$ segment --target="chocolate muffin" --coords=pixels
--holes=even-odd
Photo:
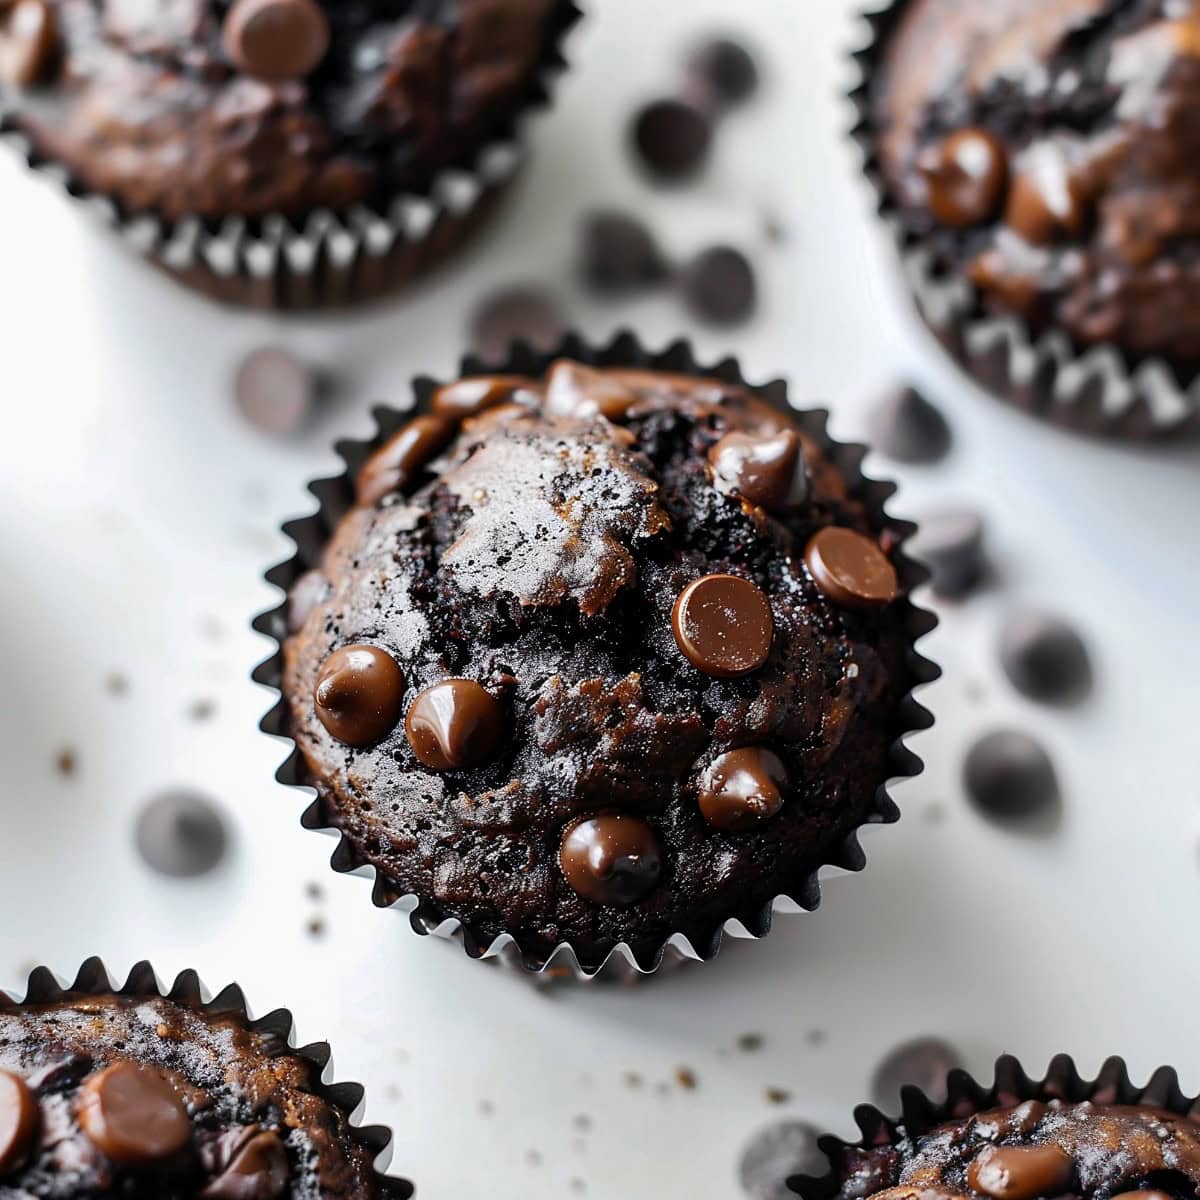
[[[1149,358],[1164,360],[1184,389],[1196,378],[1200,354],[1200,176],[1193,167],[1200,131],[1194,112],[1200,92],[1200,7],[1166,0],[899,0],[880,20],[881,37],[868,56],[870,78],[863,99],[874,165],[908,240],[930,255],[933,272],[970,289],[969,317],[1012,316],[1029,339],[1063,334],[1076,356],[1095,346],[1115,350],[1128,369],[1107,390],[1110,411],[1134,385],[1126,376]],[[1162,425],[1183,419],[1177,404],[1147,415]],[[1044,394],[1025,403],[1051,402],[1048,381],[1039,381]],[[1043,369],[1057,375],[1061,362]]]
[[[294,738],[300,756],[281,778],[315,785],[320,800],[311,820],[343,834],[338,866],[373,865],[382,903],[412,893],[432,922],[456,917],[476,955],[509,934],[535,970],[565,944],[590,972],[623,943],[644,968],[676,933],[710,957],[729,917],[762,934],[781,893],[814,907],[821,864],[863,865],[853,832],[866,821],[895,818],[884,783],[920,768],[897,739],[928,718],[907,696],[929,667],[910,652],[914,635],[927,627],[905,597],[914,577],[898,546],[909,528],[887,522],[878,495],[825,436],[821,418],[774,405],[739,383],[687,373],[604,368],[564,359],[526,361],[527,374],[480,375],[422,391],[425,411],[358,454],[349,511],[278,578],[292,584],[281,656],[258,676],[281,687],[285,704],[265,726]]]
[[[377,1174],[373,1161],[387,1140],[384,1130],[352,1128],[348,1115],[362,1094],[355,1085],[329,1090],[319,1082],[327,1048],[288,1049],[291,1018],[282,1012],[251,1023],[237,989],[229,989],[210,1004],[203,1004],[194,974],[181,975],[169,997],[161,997],[148,964],[137,967],[124,988],[115,991],[98,961],[92,960],[65,992],[43,968],[33,974],[24,1002],[0,994],[0,1195],[20,1197],[72,1198],[114,1196],[160,1200],[335,1200],[395,1200],[412,1195],[409,1184]]]

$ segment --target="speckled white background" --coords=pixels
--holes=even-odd
[[[1200,984],[1197,754],[1200,449],[1129,449],[1069,439],[984,400],[939,359],[907,310],[845,138],[844,51],[856,34],[846,0],[601,1],[569,46],[575,65],[553,117],[536,126],[537,161],[514,202],[478,250],[402,303],[346,319],[284,321],[217,311],[129,259],[57,195],[6,159],[0,167],[0,325],[4,340],[0,466],[0,983],[16,987],[34,959],[66,972],[97,951],[119,970],[148,955],[165,975],[193,965],[213,987],[238,979],[258,1007],[292,1006],[303,1037],[332,1039],[339,1076],[368,1084],[368,1117],[396,1128],[395,1163],[429,1200],[549,1197],[735,1197],[738,1149],[759,1124],[792,1113],[847,1132],[875,1061],[898,1039],[935,1030],[953,1039],[979,1070],[1005,1048],[1035,1065],[1064,1048],[1090,1066],[1120,1050],[1138,1073],[1168,1059],[1200,1090],[1194,999]],[[327,870],[332,842],[299,829],[303,797],[272,782],[283,748],[255,730],[270,699],[247,675],[269,648],[247,622],[276,599],[260,573],[289,552],[278,522],[312,507],[303,483],[333,468],[332,437],[367,431],[370,402],[404,399],[409,375],[452,371],[470,302],[493,284],[526,277],[560,286],[580,327],[596,339],[629,322],[659,340],[687,330],[707,353],[739,352],[751,375],[788,374],[798,400],[831,403],[837,435],[861,434],[866,403],[901,374],[920,380],[953,416],[958,447],[942,467],[903,471],[899,512],[961,497],[984,505],[1001,583],[945,617],[926,647],[947,673],[926,695],[940,723],[915,743],[930,769],[900,791],[905,821],[867,835],[868,873],[833,883],[821,913],[784,919],[770,939],[637,992],[588,989],[547,998],[372,909],[367,884]],[[761,320],[735,333],[692,330],[669,297],[616,307],[585,301],[570,280],[578,211],[608,203],[636,205],[681,253],[720,235],[757,252],[765,295]],[[725,25],[758,44],[770,78],[760,100],[723,126],[711,170],[697,186],[671,194],[650,192],[629,172],[618,133],[626,112],[671,77],[688,34]],[[1040,836],[994,830],[965,806],[958,780],[962,753],[975,734],[1000,721],[1035,729],[1054,751],[1066,796],[1060,827]],[[1100,684],[1092,702],[1069,712],[1039,710],[1011,693],[993,663],[993,634],[1007,606],[1046,603],[1074,617],[1093,645]],[[291,345],[342,376],[343,396],[300,441],[282,444],[248,430],[231,407],[229,378],[240,353],[266,340]],[[235,851],[224,869],[197,883],[167,884],[142,868],[131,845],[132,815],[151,792],[179,783],[217,796],[235,829]],[[763,203],[787,223],[789,242],[767,252],[759,227]],[[69,745],[79,758],[73,778],[55,773],[54,757]],[[731,1049],[746,1030],[768,1039],[757,1055]],[[209,722],[188,719],[189,705],[204,698],[216,704]],[[694,1092],[670,1083],[680,1064],[696,1071]],[[767,1105],[767,1084],[793,1093],[785,1109]],[[105,690],[111,671],[129,677],[127,696]],[[328,934],[314,941],[305,928],[320,913]],[[314,879],[327,895],[317,906],[304,893]],[[629,1069],[646,1079],[640,1092],[622,1082]]]

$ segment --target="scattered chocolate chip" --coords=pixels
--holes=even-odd
[[[895,568],[876,541],[864,534],[840,526],[827,526],[812,536],[805,550],[805,562],[817,586],[834,603],[854,608],[874,608],[886,606],[895,599],[899,591],[899,583]]]
[[[422,764],[433,770],[442,772],[468,769],[486,762],[493,754],[503,735],[504,716],[501,704],[477,682],[464,679],[447,679],[426,689],[414,699],[406,719],[407,737],[415,755]]]
[[[322,724],[334,738],[348,745],[359,747],[371,745],[385,738],[399,721],[406,685],[404,674],[392,655],[382,648],[366,645],[352,645],[338,649],[326,659],[321,669],[314,691],[316,713]]]
[[[791,1092],[785,1089],[768,1085],[764,1092],[765,1097],[768,1103],[775,1105],[782,1105],[788,1103],[791,1098]]]
[[[967,1173],[967,1181],[973,1189],[997,1200],[1034,1200],[1038,1197],[1061,1195],[1069,1191],[1074,1174],[1074,1161],[1066,1151],[1053,1143],[1033,1146],[986,1146],[972,1162]]]
[[[685,1066],[681,1066],[675,1070],[675,1080],[680,1087],[686,1090],[695,1090],[698,1085],[698,1080],[693,1070]]]
[[[468,377],[443,386],[434,392],[430,405],[433,415],[456,421],[461,421],[508,401],[523,387],[532,385],[532,381],[526,377],[510,375]]]
[[[278,1134],[269,1130],[261,1130],[243,1139],[233,1155],[230,1163],[200,1194],[202,1200],[277,1200],[288,1188],[290,1169],[286,1148]]]
[[[405,491],[415,482],[426,465],[451,442],[457,429],[456,423],[448,418],[430,413],[416,416],[394,434],[368,458],[359,471],[356,482],[357,503],[368,507],[378,504],[388,496]]]
[[[65,747],[58,752],[55,761],[55,765],[59,774],[65,777],[73,776],[77,772],[78,762],[76,753],[71,747]]]
[[[774,634],[773,620],[768,598],[755,583],[738,576],[720,574],[706,576],[694,581],[681,591],[673,607],[672,626],[676,641],[681,651],[698,670],[716,678],[738,678],[760,669],[768,660]]]
[[[175,878],[190,878],[204,874],[216,867],[225,854],[228,838],[225,823],[216,807],[204,797],[184,791],[167,791],[151,799],[140,812],[135,829],[135,845],[144,863],[158,873]]]
[[[22,88],[31,87],[43,81],[55,59],[58,47],[58,30],[55,10],[49,0],[8,0],[0,5],[0,83]]]
[[[820,1176],[828,1169],[828,1160],[818,1146],[819,1131],[814,1127],[801,1121],[785,1121],[767,1126],[754,1135],[742,1152],[738,1170],[739,1182],[745,1194],[752,1200],[795,1200],[795,1194],[788,1187],[787,1178],[797,1175]]]
[[[304,78],[323,60],[329,48],[330,30],[324,11],[315,0],[235,0],[224,19],[223,38],[227,54],[240,69],[262,81],[277,82]]]
[[[621,295],[661,281],[666,276],[666,266],[654,237],[646,225],[631,215],[613,211],[591,213],[585,220],[582,235],[582,254],[580,273],[585,284],[596,292],[607,295]]]
[[[999,818],[1022,817],[1049,807],[1059,799],[1059,787],[1052,762],[1040,743],[1026,733],[1009,730],[1001,730],[982,736],[971,749],[964,765],[964,781],[969,797],[987,815]]]
[[[578,821],[566,831],[559,854],[560,867],[569,885],[581,896],[598,904],[629,905],[643,898],[655,885],[661,872],[661,854],[657,838],[650,826],[641,818],[621,813],[606,813]]]
[[[635,114],[631,129],[631,143],[641,163],[653,176],[662,181],[678,181],[695,174],[706,161],[711,148],[713,129],[709,117],[700,109],[682,100],[664,98],[650,102]]]
[[[1064,703],[1082,699],[1091,690],[1092,674],[1090,658],[1083,640],[1073,627],[1060,618],[1040,612],[1022,612],[1010,616],[1004,624],[1000,638],[1000,658],[1004,671],[1015,688],[1029,698],[1043,702]]]
[[[761,747],[747,747],[727,752],[717,757],[703,773],[697,797],[699,808],[706,822],[712,827],[729,832],[747,831],[755,828],[777,815],[783,806],[788,777],[784,764],[773,752]]]
[[[1003,145],[995,135],[984,129],[967,128],[949,135],[921,155],[917,165],[926,179],[928,208],[935,221],[954,228],[963,228],[984,223],[997,215],[1003,202],[1008,176],[1007,155]]]
[[[689,60],[688,75],[699,96],[720,107],[733,107],[749,99],[759,87],[759,70],[753,55],[742,43],[729,37],[714,38],[698,47]]]
[[[240,363],[235,374],[234,387],[235,403],[245,419],[259,431],[276,436],[292,435],[302,428],[310,418],[314,408],[318,389],[315,375],[306,364],[288,350],[278,347],[264,347],[252,351]]]
[[[722,325],[734,324],[747,320],[754,312],[757,301],[757,283],[753,268],[745,255],[730,246],[716,246],[704,251],[684,267],[679,278],[679,287],[684,304],[692,315],[699,320]]]
[[[976,510],[964,507],[947,507],[927,513],[918,523],[918,531],[906,546],[907,553],[930,568],[932,589],[944,598],[959,598],[970,592],[984,577],[986,565],[983,518]]]
[[[39,1110],[36,1098],[24,1079],[8,1071],[0,1070],[0,1178],[22,1165],[34,1142],[39,1121]]]
[[[191,1125],[180,1096],[160,1071],[123,1059],[88,1079],[81,1090],[77,1116],[85,1135],[106,1157],[121,1166],[141,1166],[168,1158],[182,1150],[191,1139]]]
[[[750,1053],[760,1051],[765,1043],[763,1035],[756,1033],[745,1033],[738,1036],[736,1044],[738,1049],[743,1052]]]
[[[514,341],[525,341],[541,352],[551,351],[564,336],[565,327],[556,298],[545,290],[532,285],[506,288],[487,297],[475,311],[471,320],[470,338],[473,348],[485,359],[494,361],[506,358]]]
[[[952,438],[950,429],[941,411],[916,389],[906,386],[878,403],[870,415],[870,431],[874,447],[897,461],[913,464],[931,464],[942,460],[950,449]]]
[[[958,1052],[943,1040],[929,1037],[911,1040],[897,1047],[884,1058],[875,1070],[872,1081],[872,1095],[874,1103],[884,1112],[898,1112],[901,1089],[906,1086],[914,1086],[936,1103],[945,1099],[948,1073],[962,1066]]]
[[[599,371],[570,360],[561,360],[553,364],[547,376],[544,409],[547,414],[579,417],[584,418],[599,415],[611,421],[619,421],[638,398],[638,394],[612,373]]]
[[[724,492],[736,494],[751,503],[773,512],[784,511],[802,504],[808,496],[809,482],[800,440],[793,430],[781,429],[773,433],[760,435],[737,431],[725,435],[709,450],[708,457],[716,486]]]

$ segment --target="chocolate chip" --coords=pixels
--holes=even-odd
[[[1085,232],[1090,216],[1090,198],[1082,179],[1071,171],[1059,149],[1047,144],[1037,153],[1029,156],[1022,171],[1012,179],[1005,211],[1005,222],[1025,240],[1035,245],[1049,244],[1064,237],[1079,237]]]
[[[485,299],[476,310],[471,320],[470,338],[473,347],[484,359],[493,361],[506,359],[514,341],[525,341],[541,352],[551,351],[561,340],[565,332],[565,327],[556,298],[545,290],[532,286],[506,288]]]
[[[430,405],[431,410],[434,415],[457,421],[467,419],[510,400],[521,389],[535,386],[528,377],[509,375],[470,377],[445,385],[434,392]]]
[[[811,1125],[798,1121],[775,1122],[756,1133],[743,1150],[738,1167],[738,1177],[742,1189],[751,1200],[795,1200],[795,1193],[788,1188],[787,1179],[794,1175],[820,1176],[828,1170],[828,1160],[818,1146],[819,1131]]]
[[[606,211],[589,214],[583,226],[580,273],[586,285],[596,292],[607,295],[621,295],[661,281],[666,275],[665,263],[651,231],[635,217],[620,212]]]
[[[1058,1145],[1049,1143],[1044,1145],[985,1147],[970,1165],[967,1174],[968,1183],[974,1189],[998,1200],[1034,1200],[1038,1197],[1059,1196],[1068,1191],[1074,1175],[1074,1162],[1070,1155]]]
[[[607,813],[578,821],[565,834],[559,854],[560,867],[569,885],[581,896],[596,903],[625,906],[642,899],[655,885],[661,872],[661,855],[657,838],[648,824],[641,818],[622,813]]]
[[[324,661],[314,691],[316,713],[322,724],[334,738],[348,745],[359,747],[371,745],[385,738],[399,721],[406,685],[405,677],[398,663],[387,651],[375,646],[356,644],[338,649]]]
[[[36,1098],[27,1084],[21,1077],[7,1071],[0,1070],[0,1177],[14,1171],[23,1164],[33,1144],[39,1121],[39,1110]]]
[[[691,583],[680,592],[673,609],[672,624],[676,641],[683,653],[696,668],[708,675],[720,678],[735,678],[749,674],[761,668],[769,657],[774,631],[770,604],[762,590],[751,581],[732,575],[709,575]]]
[[[430,413],[415,417],[393,435],[364,463],[357,476],[357,500],[361,506],[374,506],[389,496],[406,490],[414,483],[425,466],[451,443],[457,430],[454,420]]]
[[[504,717],[501,704],[477,682],[464,679],[447,679],[426,689],[414,699],[406,719],[407,737],[415,755],[422,764],[438,772],[462,770],[483,764],[492,756],[503,735]]]
[[[964,768],[964,783],[970,799],[986,814],[998,818],[1022,817],[1052,806],[1060,798],[1057,777],[1051,760],[1039,742],[1021,731],[1000,730],[981,737],[969,751]]]
[[[1044,702],[1063,703],[1079,700],[1089,693],[1092,681],[1091,661],[1086,646],[1074,628],[1058,617],[1039,612],[1022,612],[1009,616],[1000,635],[1000,660],[1007,676],[1015,688],[1029,698]]]
[[[759,71],[754,57],[742,43],[727,37],[719,37],[704,43],[692,55],[688,64],[688,75],[699,95],[722,107],[732,107],[745,101],[754,94],[759,85]]]
[[[85,1135],[109,1159],[120,1166],[138,1166],[160,1161],[181,1151],[191,1139],[191,1124],[181,1099],[161,1072],[124,1059],[119,1061],[87,1080],[81,1090],[77,1115]]]
[[[934,1037],[926,1037],[908,1041],[895,1048],[880,1062],[873,1075],[871,1092],[874,1103],[884,1112],[892,1113],[899,1110],[901,1088],[914,1086],[937,1104],[945,1099],[949,1072],[963,1065],[956,1050],[945,1041]]]
[[[266,82],[281,82],[305,77],[323,60],[329,48],[330,30],[324,11],[315,0],[235,0],[225,18],[223,29],[224,44],[229,57],[246,73]]]
[[[203,1200],[274,1200],[283,1195],[289,1185],[290,1171],[286,1149],[278,1135],[270,1131],[261,1131],[242,1141],[228,1166],[200,1194]]]
[[[948,507],[928,513],[919,520],[917,533],[906,546],[907,553],[930,568],[933,591],[944,597],[955,598],[964,596],[978,584],[985,574],[984,527],[982,516],[972,508]]]
[[[635,114],[631,129],[631,143],[641,163],[653,176],[662,181],[678,181],[696,173],[707,159],[711,146],[713,130],[709,117],[697,107],[678,99],[664,98],[650,102]]]
[[[138,815],[135,831],[135,842],[140,858],[154,871],[173,878],[192,878],[206,873],[218,865],[224,856],[228,841],[225,823],[216,807],[201,795],[181,791],[169,791],[152,798]]]
[[[304,363],[289,351],[278,347],[265,347],[254,350],[244,358],[237,368],[234,385],[235,403],[246,420],[259,431],[277,436],[293,435],[307,423],[315,405],[317,390],[316,376]]]
[[[330,594],[330,583],[320,570],[313,569],[298,578],[289,591],[287,605],[288,632],[296,633],[303,627],[309,616]]]
[[[58,32],[55,11],[49,0],[9,0],[0,4],[0,83],[18,87],[31,87],[43,81],[57,54]]]
[[[984,223],[996,216],[1003,202],[1008,175],[1007,155],[1003,145],[995,135],[984,129],[968,128],[951,134],[921,155],[917,166],[926,179],[928,207],[935,220],[946,226],[963,228]]]
[[[781,429],[774,433],[762,435],[733,432],[724,436],[710,449],[708,456],[716,486],[724,492],[735,493],[751,503],[773,512],[783,511],[803,504],[809,492],[809,482],[800,440],[793,430]]]
[[[699,320],[722,325],[739,323],[749,318],[754,312],[757,301],[757,285],[754,271],[749,261],[740,251],[728,246],[717,246],[704,251],[683,269],[679,282],[682,298],[690,313]]]
[[[712,827],[726,831],[735,832],[753,829],[778,814],[784,803],[783,792],[788,783],[788,775],[783,763],[773,752],[761,747],[748,747],[727,752],[716,758],[703,773],[698,794],[698,805],[705,820]]]
[[[858,531],[836,526],[829,526],[820,530],[810,539],[805,552],[805,562],[817,585],[826,596],[837,604],[855,608],[872,608],[885,606],[895,600],[899,590],[899,581],[894,567],[877,542]]]
[[[931,464],[942,460],[949,451],[952,439],[950,429],[941,411],[913,387],[905,387],[877,404],[869,418],[873,446],[896,461],[914,464]]]
[[[602,416],[609,420],[619,421],[638,399],[638,394],[612,373],[591,368],[570,360],[561,360],[552,365],[547,377],[544,409],[547,414],[580,417]]]

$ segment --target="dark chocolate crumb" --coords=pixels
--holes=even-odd
[[[324,897],[324,891],[322,885],[315,881],[310,881],[305,886],[305,894],[307,898],[313,901],[321,901]]]
[[[194,701],[188,706],[188,717],[195,722],[204,722],[210,720],[216,713],[216,703],[210,699],[202,698]]]
[[[323,919],[319,917],[315,917],[309,920],[306,929],[309,936],[315,939],[319,939],[323,937],[326,931],[326,927]]]
[[[768,1103],[775,1105],[780,1105],[785,1104],[790,1101],[791,1097],[790,1091],[778,1087],[768,1086],[765,1090],[764,1094]]]
[[[744,1052],[755,1052],[761,1049],[765,1043],[765,1038],[760,1033],[744,1033],[738,1037],[737,1042],[738,1049]]]
[[[77,772],[78,762],[77,755],[74,749],[69,747],[64,747],[58,753],[55,760],[56,769],[61,776],[68,777],[72,776]]]

